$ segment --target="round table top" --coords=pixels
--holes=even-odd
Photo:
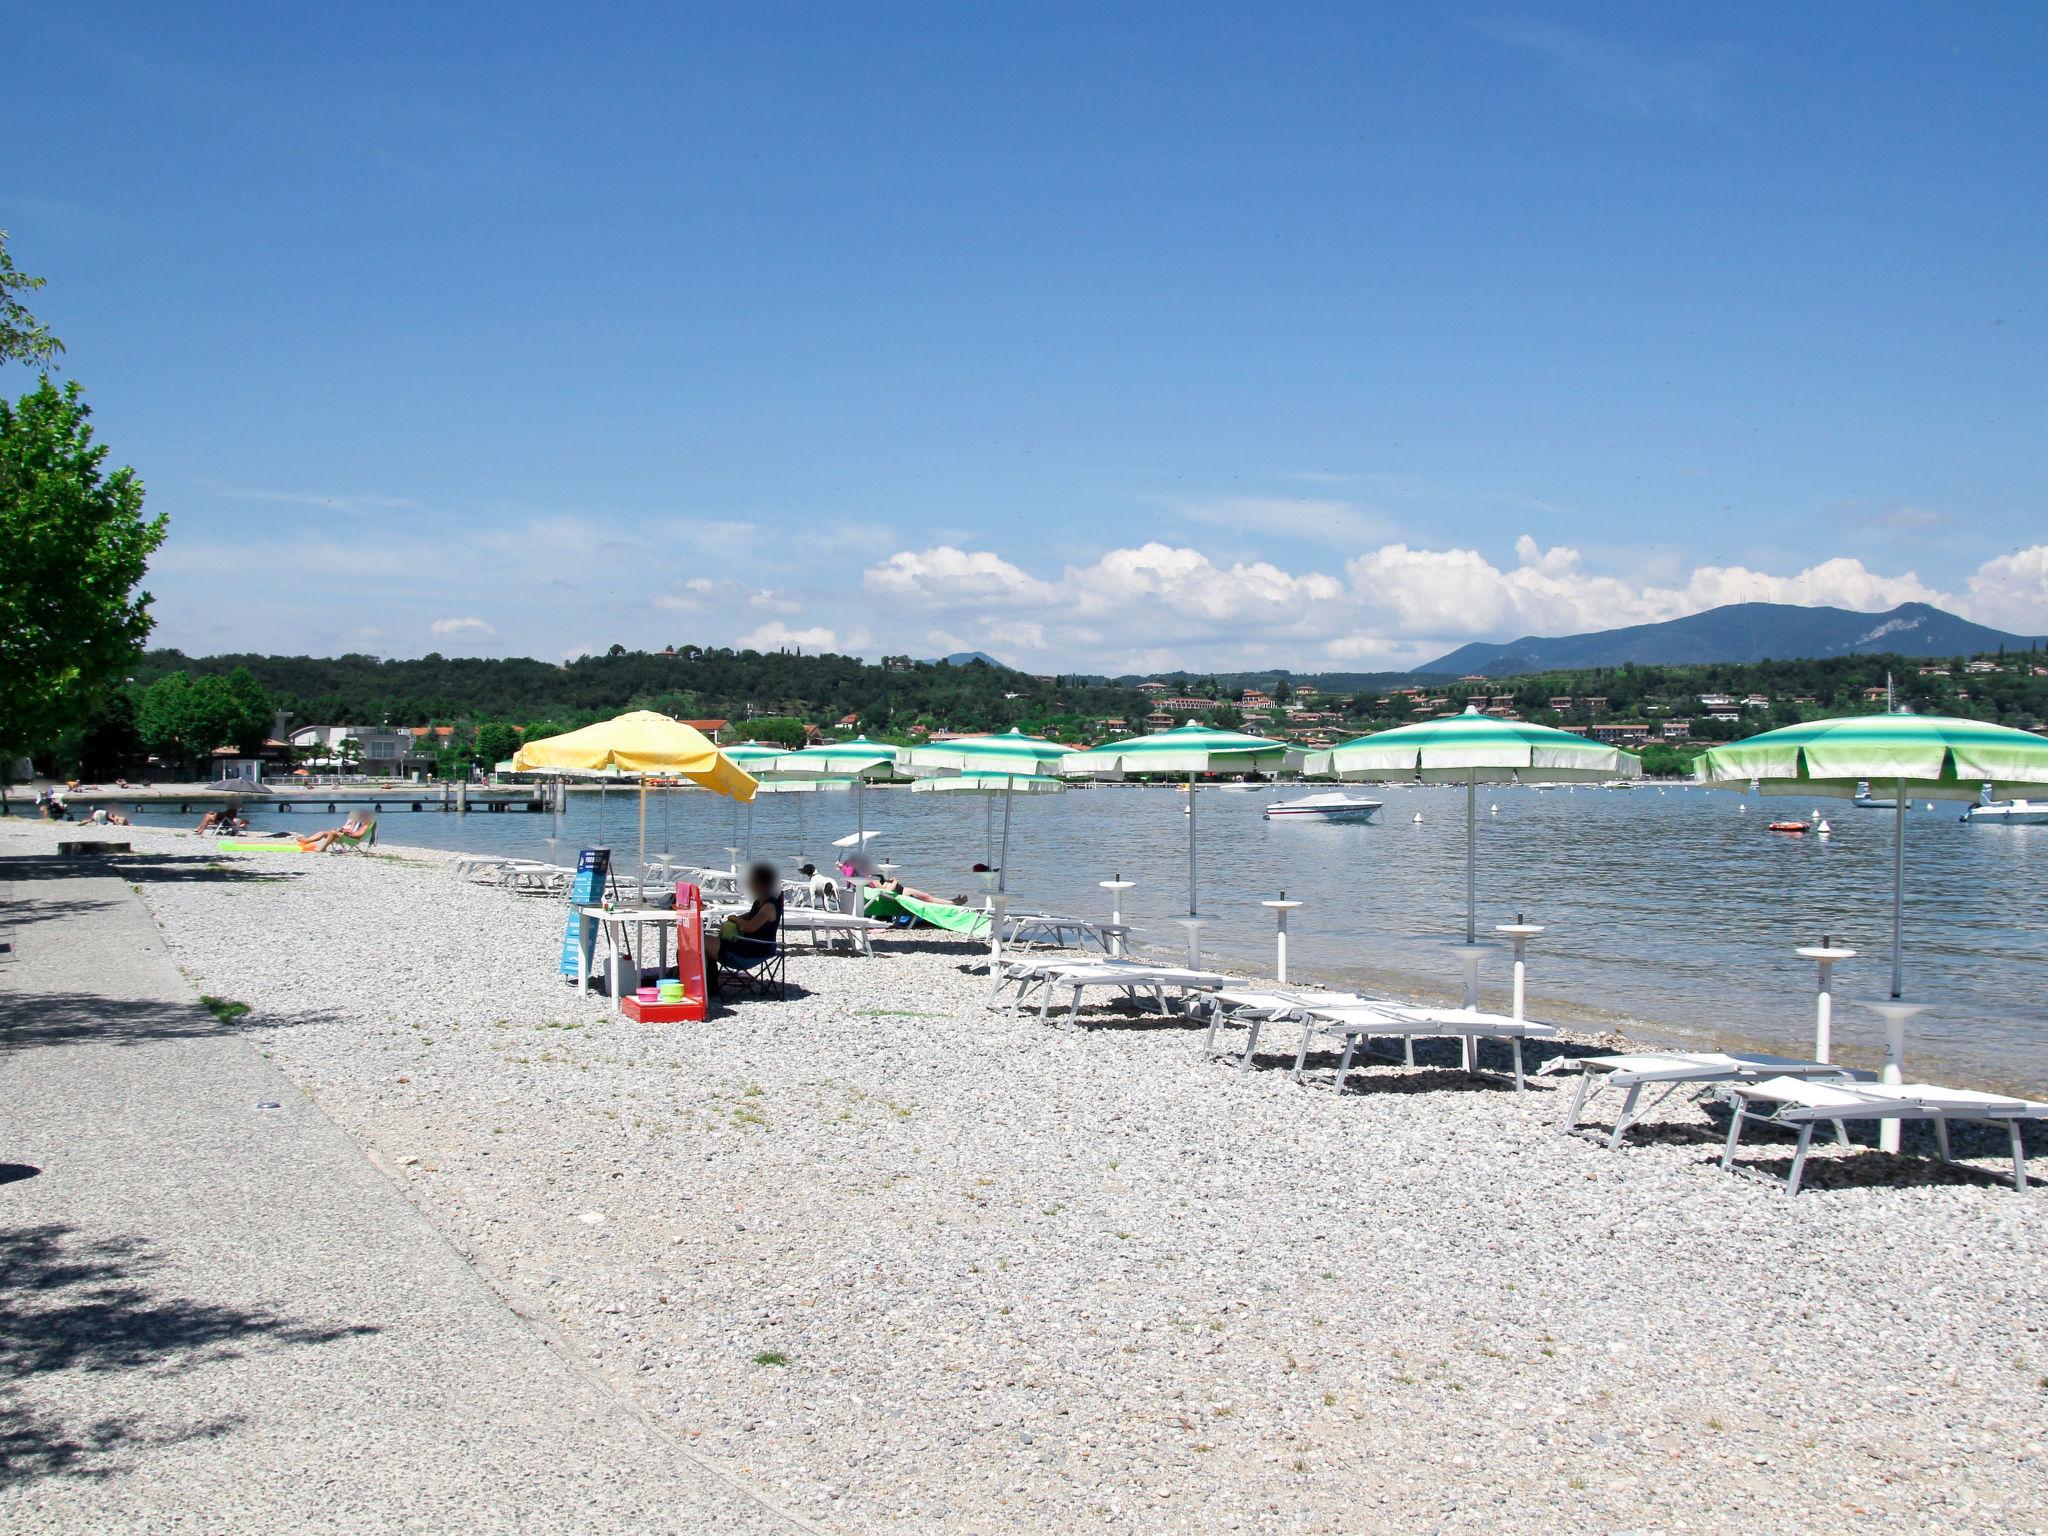
[[[1818,960],[1840,960],[1854,957],[1859,953],[1851,948],[1836,946],[1804,946],[1795,951],[1801,957]]]

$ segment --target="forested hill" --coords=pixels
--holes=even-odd
[[[833,654],[806,655],[685,647],[674,654],[623,651],[558,665],[526,658],[452,658],[436,655],[395,661],[357,654],[330,658],[240,655],[191,658],[171,649],[148,653],[135,678],[143,685],[176,670],[204,676],[247,667],[277,704],[306,724],[495,720],[513,722],[583,718],[643,706],[686,718],[774,715],[829,722],[852,712],[869,731],[885,731],[924,718],[943,720],[959,729],[995,729],[1081,717],[1142,715],[1143,698],[1128,689],[1070,679],[1044,679],[977,661],[956,665],[900,661],[887,667]]]

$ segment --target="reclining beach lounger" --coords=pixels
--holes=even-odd
[[[1250,1071],[1265,1024],[1276,1020],[1298,1020],[1304,1018],[1307,1010],[1317,1006],[1374,1006],[1376,1000],[1352,993],[1225,987],[1207,995],[1203,1000],[1211,1022],[1204,1044],[1204,1056],[1230,1055],[1228,1050],[1219,1051],[1215,1043],[1222,1025],[1232,1024],[1246,1028],[1248,1037],[1237,1062],[1240,1071]]]
[[[1333,1092],[1342,1093],[1353,1061],[1361,1049],[1371,1053],[1370,1042],[1373,1037],[1396,1037],[1404,1041],[1403,1064],[1413,1066],[1413,1041],[1418,1038],[1458,1038],[1462,1044],[1461,1070],[1474,1075],[1484,1075],[1478,1065],[1477,1042],[1482,1039],[1501,1040],[1510,1046],[1513,1059],[1512,1081],[1518,1096],[1525,1088],[1523,1041],[1554,1038],[1559,1031],[1549,1025],[1476,1010],[1419,1007],[1377,1002],[1360,1005],[1317,1005],[1304,1010],[1304,1031],[1293,1074],[1296,1081],[1301,1079],[1309,1050],[1318,1034],[1343,1038],[1345,1048],[1333,1083]]]
[[[1129,925],[1059,914],[1034,911],[1011,911],[1006,913],[1003,925],[1004,946],[1040,945],[1059,948],[1079,947],[1091,943],[1106,955],[1113,954],[1112,941],[1129,935]]]
[[[1127,960],[1039,959],[1005,963],[995,981],[987,1004],[993,1008],[1005,985],[1017,988],[1010,1004],[1013,1012],[1026,1002],[1031,991],[1038,990],[1040,1019],[1049,1018],[1054,992],[1064,988],[1070,995],[1064,1028],[1075,1027],[1084,991],[1091,987],[1116,988],[1135,1000],[1152,999],[1162,1016],[1171,1016],[1166,990],[1207,991],[1231,984],[1234,979],[1224,974]]]
[[[2005,1126],[2009,1136],[2015,1190],[2026,1189],[2025,1156],[2020,1122],[2048,1119],[2048,1103],[1927,1084],[1830,1083],[1780,1076],[1753,1083],[1731,1082],[1718,1091],[1731,1108],[1731,1122],[1721,1166],[1729,1169],[1746,1122],[1774,1124],[1797,1130],[1797,1143],[1786,1181],[1788,1194],[1798,1193],[1815,1125],[1831,1122],[1842,1145],[1849,1142],[1845,1122],[1852,1119],[1931,1120],[1941,1161],[1952,1162],[1947,1127],[1952,1120]]]
[[[1674,1051],[1618,1054],[1553,1059],[1537,1070],[1540,1077],[1577,1066],[1581,1075],[1561,1129],[1568,1134],[1576,1129],[1588,1103],[1607,1086],[1625,1090],[1626,1096],[1607,1139],[1609,1150],[1618,1147],[1624,1134],[1682,1089],[1781,1076],[1815,1080],[1871,1080],[1871,1074],[1854,1072],[1839,1065],[1763,1053]],[[1649,1103],[1637,1108],[1646,1089],[1663,1088]]]

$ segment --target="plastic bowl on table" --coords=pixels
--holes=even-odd
[[[660,993],[658,988],[652,987],[639,987],[636,992],[637,1000],[643,1004],[653,1004],[660,1001]]]

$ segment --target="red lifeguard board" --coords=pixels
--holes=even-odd
[[[702,924],[702,895],[698,886],[688,882],[677,882],[675,906],[679,916],[676,931],[678,976],[683,982],[687,997],[680,1007],[687,1010],[677,1017],[700,1021],[708,1016],[708,992]]]

